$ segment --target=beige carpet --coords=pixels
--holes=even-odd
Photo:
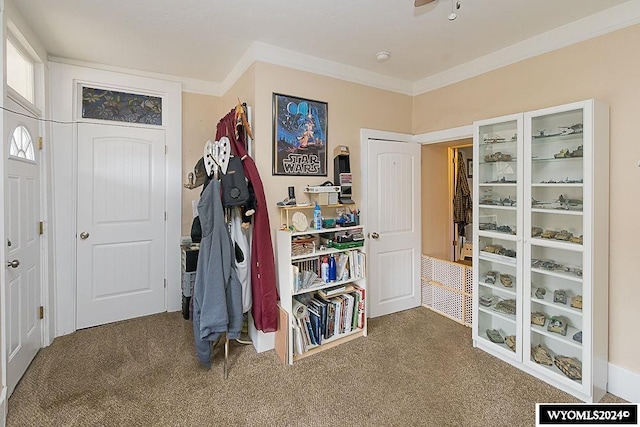
[[[369,335],[303,360],[292,366],[282,365],[273,351],[257,354],[252,346],[232,345],[229,378],[223,381],[222,354],[217,349],[211,370],[200,367],[195,357],[190,321],[184,321],[179,313],[166,313],[84,330],[56,339],[50,347],[41,350],[9,400],[7,426],[405,426],[534,426],[534,402],[572,402],[576,399],[471,346],[471,330],[468,329],[423,307],[370,320]],[[608,394],[604,401],[622,401]]]

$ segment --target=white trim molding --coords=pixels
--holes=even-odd
[[[557,28],[481,57],[417,81],[413,84],[412,95],[418,95],[465,80],[524,60],[593,38],[633,25],[640,23],[640,2],[634,1],[628,1],[619,5]]]
[[[608,382],[607,391],[612,394],[630,402],[640,403],[640,373],[633,372],[610,363],[608,365]]]
[[[420,134],[418,134],[413,136],[413,142],[424,144],[431,144],[452,141],[469,138],[473,138],[473,125],[466,125],[464,126]]]

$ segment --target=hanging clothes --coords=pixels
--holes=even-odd
[[[455,193],[453,201],[454,208],[453,217],[453,221],[457,224],[459,236],[464,237],[465,235],[465,228],[467,224],[471,223],[472,209],[472,200],[467,178],[466,168],[463,160],[462,153],[458,152],[458,162]]]
[[[243,168],[245,175],[252,185],[256,196],[256,211],[254,215],[251,249],[251,282],[253,301],[251,312],[256,328],[264,332],[275,332],[278,327],[278,311],[277,304],[278,298],[276,282],[275,265],[269,220],[266,199],[262,182],[257,168],[254,161],[247,153],[244,142],[244,132],[239,132],[236,138],[236,130],[235,109],[233,109],[221,119],[217,126],[216,141],[225,136],[229,137],[234,154],[243,160]]]
[[[252,303],[252,296],[250,274],[250,248],[246,230],[242,226],[242,215],[239,208],[232,208],[230,218],[230,234],[235,246],[235,265],[238,278],[241,284],[242,292],[242,309],[243,313],[247,312],[251,309]]]
[[[203,189],[198,206],[198,210],[202,231],[193,296],[193,325],[197,356],[200,362],[206,366],[210,366],[211,352],[211,342],[217,340],[225,331],[230,339],[239,339],[243,321],[241,285],[235,271],[233,245],[228,231],[220,198],[220,183],[214,179]]]

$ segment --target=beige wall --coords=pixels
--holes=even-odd
[[[183,93],[182,142],[183,183],[187,182],[188,173],[193,171],[194,166],[203,154],[204,145],[207,140],[216,138],[216,125],[224,115],[234,108],[239,99],[251,106],[254,102],[254,68],[253,64],[223,97],[218,97],[188,93]],[[190,190],[183,187],[182,196],[182,223],[181,232],[183,236],[189,236],[192,222],[192,200],[198,200],[202,187]]]
[[[338,145],[349,145],[351,155],[350,159],[351,169],[354,174],[353,198],[357,202],[361,201],[359,176],[360,166],[360,128],[366,128],[407,133],[411,132],[411,97],[344,81],[265,63],[257,62],[255,73],[256,78],[255,117],[256,152],[255,157],[265,188],[272,230],[280,227],[279,212],[275,204],[286,197],[288,186],[294,185],[297,198],[306,202],[307,198],[303,191],[307,184],[316,185],[328,180],[333,181],[333,149]],[[329,148],[327,177],[304,177],[272,176],[272,96],[273,92],[328,102],[328,142]]]
[[[634,54],[640,46],[640,25],[628,28],[521,62],[414,98],[413,119],[413,133],[417,134],[469,124],[476,120],[592,98],[604,101],[610,105],[610,212],[609,355],[610,363],[640,373],[640,342],[637,338],[637,320],[633,317],[640,299],[640,292],[635,264],[640,257],[637,240],[640,235],[640,221],[636,218],[640,208],[640,192],[635,187],[640,181],[640,168],[636,165],[640,157],[640,145],[637,140],[640,97],[640,55]]]
[[[183,184],[187,182],[189,172],[192,172],[197,161],[202,157],[205,142],[215,137],[215,130],[217,122],[221,114],[220,103],[220,98],[210,96],[187,93],[183,93],[182,102],[182,175]],[[189,236],[192,220],[192,213],[191,200],[198,200],[202,187],[190,190],[183,187],[182,194],[182,224],[181,231],[182,235]]]

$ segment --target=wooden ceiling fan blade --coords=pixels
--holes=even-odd
[[[414,5],[415,7],[419,7],[433,2],[436,0],[415,0]]]

